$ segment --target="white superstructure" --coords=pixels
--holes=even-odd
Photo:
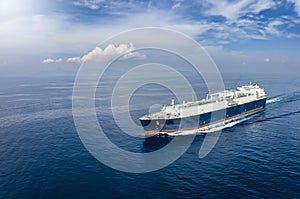
[[[207,95],[206,99],[198,100],[199,101],[183,102],[185,103],[175,105],[173,98],[171,102],[171,106],[164,106],[160,112],[155,113],[144,116],[140,118],[140,120],[151,119],[167,119],[180,118],[192,116],[215,111],[242,104],[246,104],[246,103],[261,99],[266,98],[266,94],[263,88],[260,88],[258,84],[252,84],[251,81],[249,85],[242,86],[235,89],[225,90],[221,92],[210,94]]]

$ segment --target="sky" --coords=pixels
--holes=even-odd
[[[299,73],[300,53],[300,0],[162,0],[158,1],[114,0],[0,0],[0,76],[38,75],[44,73],[57,75],[74,74],[82,62],[96,54],[100,54],[103,58],[111,54],[129,52],[134,49],[134,44],[110,45],[102,49],[95,46],[108,38],[121,32],[136,28],[151,27],[161,27],[181,32],[194,39],[208,51],[222,72],[240,72]],[[140,57],[143,55],[135,53],[125,58]]]

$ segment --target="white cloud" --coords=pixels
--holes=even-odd
[[[171,7],[173,8],[171,9],[175,9],[180,8],[181,4],[179,1],[178,3],[177,3]]]
[[[250,10],[255,13],[258,13],[264,10],[272,8],[276,5],[273,0],[258,0],[248,8],[250,9]]]
[[[286,37],[290,39],[295,38],[299,39],[300,37],[300,35],[299,34],[287,33]]]
[[[207,2],[210,3],[212,7],[208,10],[207,10],[206,14],[211,15],[219,15],[223,16],[229,20],[236,20],[240,15],[243,8],[251,3],[251,0],[243,0],[235,2],[230,2],[227,0],[220,1],[218,0],[211,0]]]
[[[60,63],[63,62],[63,59],[61,58],[55,60],[56,63]]]
[[[180,8],[183,2],[183,0],[177,0],[176,2],[175,0],[174,6],[173,4],[172,9],[176,9]]]
[[[41,62],[44,64],[56,63],[60,63],[64,61],[63,60],[62,58],[55,59],[49,58],[45,59]]]
[[[211,5],[210,10],[209,8],[206,12],[207,15],[212,16],[220,15],[225,17],[226,19],[231,21],[235,21],[241,16],[246,13],[258,13],[264,10],[272,8],[276,5],[273,1],[274,0],[254,0],[256,1],[250,0],[231,1],[225,0],[220,1],[218,0],[208,0],[207,2]]]
[[[113,57],[117,57],[122,56],[121,59],[131,59],[129,58],[144,59],[146,55],[143,55],[138,52],[133,52],[135,49],[133,45],[131,44],[120,44],[117,48],[114,44],[110,44],[105,49],[99,48],[101,47],[96,47],[91,51],[85,55],[81,57],[72,57],[67,60],[69,62],[82,62],[90,60],[95,61],[101,61],[109,59]]]
[[[279,36],[281,35],[281,32],[275,27],[278,26],[285,24],[281,21],[277,20],[270,22],[266,28],[265,29],[269,34]]]
[[[78,6],[85,7],[89,8],[93,10],[96,10],[100,8],[100,4],[105,0],[81,0],[79,1],[73,1],[73,5]]]
[[[287,0],[290,2],[294,4],[295,8],[295,10],[298,14],[299,17],[300,15],[300,0]]]
[[[117,46],[113,45],[115,44],[111,44],[109,45],[103,49],[99,47],[95,47],[93,50],[86,54],[81,57],[71,57],[67,59],[67,62],[72,63],[79,63],[90,60],[95,61],[101,61],[109,59],[113,57],[117,57],[121,56],[121,59],[126,60],[124,59],[129,59],[133,58],[138,59],[142,59],[146,58],[146,56],[141,54],[138,52],[134,52],[135,48],[132,44],[121,44]],[[62,63],[64,59],[60,58],[56,59],[49,58],[42,60],[42,63],[46,64],[55,63]]]
[[[198,37],[197,36],[202,34],[211,29],[214,29],[215,25],[214,23],[209,24],[205,23],[197,22],[193,22],[195,23],[177,23],[171,24],[173,23],[167,24],[164,26],[161,27],[165,28],[172,29],[177,31],[185,33],[194,38]]]
[[[81,57],[70,57],[72,58],[68,58],[67,61],[67,62],[74,63],[80,63],[81,61]]]
[[[49,58],[46,59],[41,62],[45,64],[53,63],[56,62],[54,61],[56,60]]]

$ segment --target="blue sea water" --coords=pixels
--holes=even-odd
[[[198,153],[201,145],[206,135],[197,135],[188,150],[176,161],[163,169],[147,173],[138,174],[126,173],[109,168],[94,158],[85,148],[76,131],[72,114],[72,92],[74,80],[72,77],[16,78],[4,78],[0,80],[0,198],[300,198],[300,82],[297,76],[272,74],[233,74],[223,74],[225,87],[233,87],[247,83],[251,80],[259,83],[266,91],[268,95],[268,103],[265,111],[249,120],[240,123],[232,127],[223,129],[220,137],[213,150],[205,157],[199,160]],[[172,141],[172,137],[157,137],[149,139],[134,139],[127,135],[121,134],[114,125],[108,113],[107,117],[102,117],[98,120],[104,122],[103,128],[110,131],[108,137],[121,147],[136,152],[145,152],[154,151]],[[132,98],[132,116],[135,120],[149,108],[148,104],[168,101],[173,96],[162,88],[153,85],[137,91],[136,97]],[[109,104],[100,100],[95,104],[103,113]],[[107,92],[111,90],[108,83]],[[109,100],[108,92],[106,96]]]

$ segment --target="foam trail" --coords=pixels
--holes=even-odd
[[[280,97],[276,97],[276,98],[267,99],[266,104],[269,104],[281,101],[281,98]]]
[[[252,115],[252,116],[247,117],[239,119],[240,120],[236,120],[226,123],[222,123],[217,125],[211,126],[204,128],[194,130],[184,131],[177,132],[171,133],[163,133],[161,134],[166,134],[170,136],[181,136],[197,134],[198,135],[210,133],[217,132],[223,130],[223,129],[232,127],[240,123],[250,119],[254,117],[256,115]]]

